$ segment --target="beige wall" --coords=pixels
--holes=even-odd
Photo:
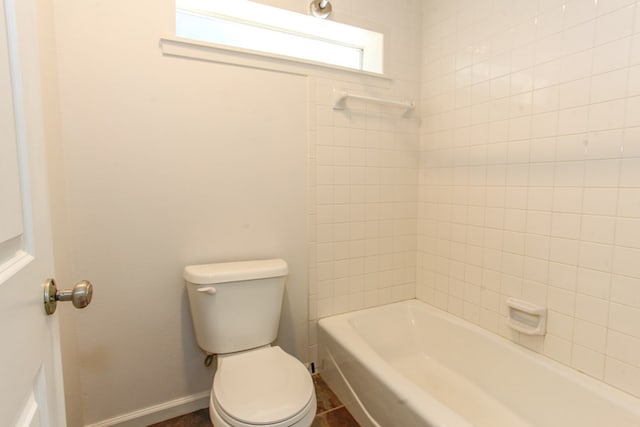
[[[562,2],[424,1],[423,38],[421,160],[418,297],[437,306],[634,395],[640,396],[640,234],[640,156],[640,3],[631,0],[591,2],[578,0]],[[544,338],[521,335],[505,327],[506,298],[512,296],[548,307],[548,333]]]
[[[285,258],[290,268],[279,341],[284,349],[307,361],[306,161],[307,129],[307,80],[302,76],[162,56],[158,45],[160,36],[173,32],[172,2],[57,2],[56,17],[70,248],[73,279],[89,278],[95,286],[95,299],[88,309],[77,313],[78,368],[83,399],[85,425],[210,389],[213,369],[203,367],[203,355],[195,343],[181,271],[184,265],[205,262],[275,257]]]

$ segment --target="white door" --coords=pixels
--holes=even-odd
[[[47,316],[43,307],[43,282],[53,274],[51,228],[46,187],[45,154],[45,123],[42,111],[41,79],[46,77],[41,71],[38,60],[38,0],[0,0],[0,340],[0,426],[65,426],[65,419],[57,320],[57,315]]]

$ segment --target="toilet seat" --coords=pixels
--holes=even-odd
[[[301,412],[290,418],[275,424],[250,424],[241,422],[227,414],[220,408],[212,392],[210,399],[210,406],[209,411],[212,423],[216,427],[307,427],[311,426],[315,417],[316,407],[315,392],[313,397]]]
[[[218,415],[227,423],[234,426],[289,426],[308,415],[311,409],[315,415],[315,395],[313,383],[309,373],[302,363],[282,350],[279,346],[256,349],[247,352],[225,355],[219,355],[218,368],[214,378],[211,401]]]

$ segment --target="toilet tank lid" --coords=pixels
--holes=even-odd
[[[202,285],[203,284],[211,284],[231,282],[284,276],[288,274],[288,267],[286,261],[279,259],[267,259],[265,260],[259,260],[232,262],[204,264],[202,265],[190,265],[185,267],[183,273],[183,278],[189,283]]]

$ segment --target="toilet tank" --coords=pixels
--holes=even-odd
[[[219,354],[230,353],[254,348],[272,343],[277,338],[285,282],[288,271],[287,263],[281,259],[262,260],[192,265],[184,268],[183,276],[186,283],[192,318],[198,345],[207,352]]]

